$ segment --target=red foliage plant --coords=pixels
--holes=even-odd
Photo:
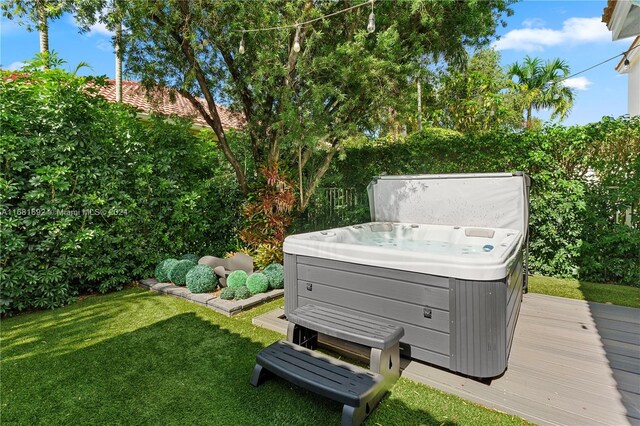
[[[254,194],[253,199],[243,206],[243,215],[246,220],[246,225],[240,233],[240,237],[244,243],[254,250],[266,245],[281,248],[285,237],[286,231],[292,220],[292,215],[296,202],[295,189],[294,184],[278,171],[278,167],[263,167],[262,174],[266,180]]]

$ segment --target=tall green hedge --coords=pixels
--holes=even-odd
[[[175,253],[192,252],[220,255],[224,253],[238,219],[237,212],[240,199],[228,168],[208,141],[193,135],[187,122],[169,123],[155,117],[143,123],[129,107],[109,103],[91,93],[87,86],[88,80],[57,70],[36,71],[19,77],[6,72],[0,74],[0,212],[2,249],[0,253],[0,313],[12,313],[31,308],[50,308],[62,305],[83,292],[116,290],[135,278],[150,276],[153,265]]]
[[[370,144],[345,148],[322,184],[331,187],[354,187],[360,194],[360,204],[350,208],[341,221],[329,224],[322,221],[323,210],[315,207],[323,202],[320,190],[316,203],[302,219],[307,224],[317,223],[321,226],[335,226],[370,220],[365,189],[372,177],[383,173],[392,174],[497,172],[524,170],[533,177],[531,200],[531,269],[533,273],[566,277],[571,276],[594,281],[640,285],[640,118],[605,118],[600,122],[582,126],[567,127],[552,125],[539,130],[514,132],[503,131],[466,135],[442,129],[430,129],[398,139],[379,139]],[[635,210],[633,227],[618,223],[618,213],[630,207]],[[298,222],[298,229],[305,229],[305,223]]]

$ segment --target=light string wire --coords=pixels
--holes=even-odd
[[[305,26],[315,22],[347,12],[370,4],[373,8],[374,0],[368,0],[364,2],[326,15],[298,23],[270,27],[260,28],[247,29],[233,30],[233,32],[247,33],[252,32],[270,31],[284,29],[290,29]]]
[[[628,57],[629,53],[637,48],[640,48],[640,44],[626,51],[609,58],[587,68],[586,68],[560,80],[553,81],[554,84],[558,84],[588,71],[611,61],[621,56]]]

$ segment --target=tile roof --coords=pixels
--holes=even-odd
[[[618,0],[608,0],[606,6],[603,10],[602,21],[603,22],[608,26],[609,26],[611,18],[613,14],[613,12],[616,6],[616,1]]]
[[[148,113],[152,111],[159,114],[168,115],[175,115],[183,117],[191,118],[195,124],[209,127],[201,114],[194,108],[188,99],[176,92],[175,92],[175,99],[172,101],[169,90],[158,91],[152,94],[154,96],[147,96],[147,92],[140,83],[131,81],[122,81],[122,101],[140,110],[144,113]],[[225,130],[242,128],[245,124],[243,113],[233,112],[221,105],[217,105],[217,109],[221,120],[222,125]],[[110,102],[115,102],[115,80],[111,79],[107,79],[107,85],[99,89],[99,94],[106,98]],[[199,97],[201,104],[207,108],[205,100]]]

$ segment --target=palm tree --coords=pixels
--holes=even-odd
[[[574,91],[560,82],[569,76],[570,72],[568,64],[564,61],[558,58],[544,62],[539,58],[533,58],[526,56],[522,64],[516,62],[509,66],[507,73],[511,79],[517,77],[513,87],[515,93],[519,95],[524,103],[526,111],[526,128],[532,128],[532,110],[552,109],[552,118],[565,118],[573,106],[574,98]]]

